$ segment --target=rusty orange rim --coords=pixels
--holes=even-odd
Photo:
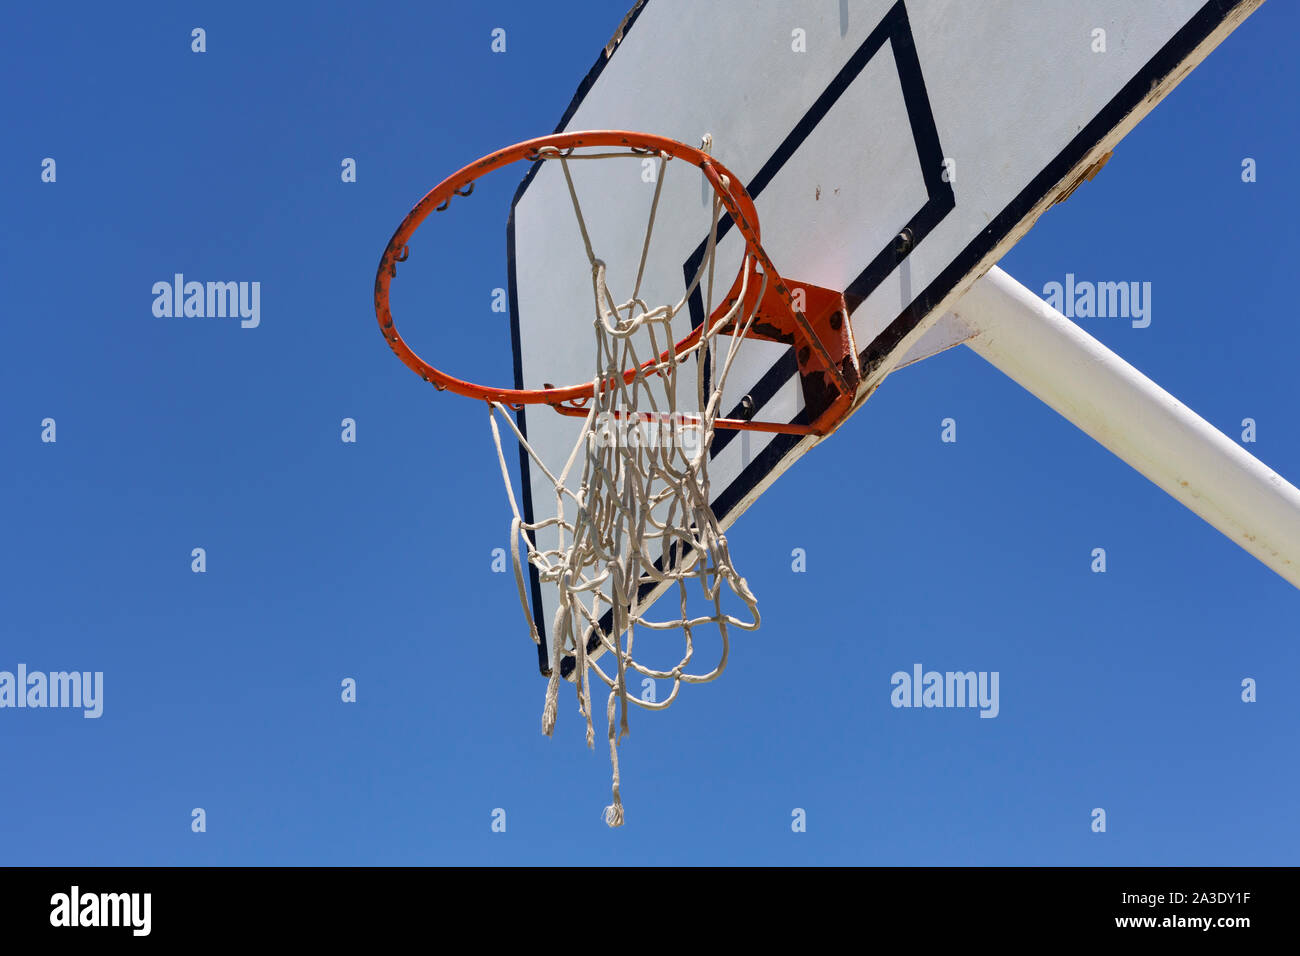
[[[429,191],[409,212],[387,244],[378,267],[374,292],[375,312],[383,336],[396,356],[422,379],[440,389],[471,398],[518,407],[544,403],[571,414],[584,408],[602,385],[594,380],[568,386],[525,389],[485,386],[460,379],[429,364],[409,346],[398,331],[390,308],[389,291],[398,264],[407,260],[409,239],[432,212],[446,209],[451,202],[470,195],[477,180],[512,163],[522,161],[541,161],[541,150],[550,148],[562,154],[581,147],[620,147],[650,155],[682,159],[700,168],[744,239],[748,252],[737,275],[756,264],[766,276],[768,283],[788,304],[789,291],[761,245],[758,219],[754,204],[738,177],[710,155],[678,141],[651,134],[613,130],[598,130],[555,134],[527,140],[489,154],[454,173]],[[790,432],[800,434],[814,433],[809,426],[718,418],[717,427]],[[697,327],[673,346],[679,354],[697,342],[703,328]],[[631,383],[638,371],[634,368],[624,371],[624,383]],[[642,370],[668,358],[666,353],[643,364]],[[792,315],[803,320],[790,304]]]

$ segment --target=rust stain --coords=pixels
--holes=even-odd
[[[1113,155],[1113,149],[1100,157],[1096,162],[1091,165],[1071,184],[1067,187],[1053,200],[1053,204],[1058,204],[1067,200],[1084,181],[1091,181],[1106,164]]]

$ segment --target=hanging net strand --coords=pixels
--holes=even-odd
[[[592,675],[609,689],[606,705],[613,799],[604,814],[608,826],[623,825],[618,748],[628,729],[628,704],[656,711],[672,704],[683,684],[709,682],[723,673],[729,654],[729,628],[756,629],[760,622],[755,598],[732,564],[726,538],[711,507],[708,462],[725,383],[741,342],[749,332],[769,281],[746,248],[738,292],[727,309],[714,316],[714,266],[723,202],[715,191],[705,255],[681,299],[651,308],[642,298],[642,285],[670,155],[658,152],[658,174],[631,296],[620,302],[608,285],[608,269],[593,248],[569,166],[571,160],[653,155],[645,150],[583,154],[543,146],[535,158],[560,163],[592,274],[594,349],[591,398],[572,450],[557,474],[548,468],[521,432],[505,404],[489,401],[489,422],[512,512],[511,532],[513,565],[521,605],[534,643],[542,641],[528,602],[521,550],[543,586],[556,588],[559,600],[550,635],[551,667],[543,711],[542,731],[550,737],[556,722],[562,659],[574,658],[573,680],[589,746],[594,746]],[[534,466],[555,488],[555,514],[529,523],[522,518],[503,448],[497,417],[505,422]],[[648,667],[632,654],[638,629],[648,631],[652,649],[660,653],[659,632],[681,632],[682,647],[677,664],[665,670]],[[706,318],[698,336],[677,348],[671,322],[701,286]],[[721,654],[710,669],[693,666],[698,629],[717,629]],[[628,693],[628,678],[636,674],[672,684],[666,699],[648,701]],[[677,616],[648,619],[649,597],[675,588]],[[695,394],[679,395],[680,372],[693,363]],[[698,585],[706,611],[693,617],[687,605],[693,582]],[[747,618],[738,618],[722,608],[728,593],[745,605]],[[751,295],[750,281],[759,281],[758,296]],[[693,402],[694,411],[684,411],[681,401]],[[539,547],[539,532],[552,545]],[[596,659],[609,654],[608,669]]]

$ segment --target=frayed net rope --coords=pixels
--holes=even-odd
[[[607,383],[594,397],[570,456],[557,476],[548,469],[501,404],[491,403],[489,421],[513,515],[511,528],[513,563],[520,601],[534,642],[541,641],[529,607],[519,549],[521,542],[542,583],[558,588],[559,602],[552,630],[551,671],[543,712],[543,732],[550,737],[557,717],[561,658],[572,654],[579,709],[586,721],[588,747],[594,746],[591,691],[593,673],[609,688],[606,709],[614,797],[604,816],[610,827],[623,825],[617,746],[628,732],[628,703],[654,710],[670,706],[683,684],[709,682],[723,673],[729,652],[729,627],[755,630],[760,622],[754,596],[732,565],[726,539],[709,504],[708,455],[727,373],[757,309],[740,320],[746,289],[743,285],[733,307],[714,321],[695,344],[674,355],[671,323],[705,276],[705,315],[713,311],[713,268],[721,202],[715,194],[706,256],[684,296],[674,304],[649,308],[639,295],[667,161],[663,154],[633,294],[618,304],[606,283],[606,265],[594,255],[568,165],[570,159],[607,158],[614,154],[575,156],[543,150],[542,159],[560,159],[591,267],[595,305],[593,381]],[[555,516],[529,523],[521,517],[502,446],[497,413],[556,491]],[[650,669],[632,656],[637,629],[681,632],[684,646],[679,662],[669,670]],[[677,591],[678,616],[662,620],[648,620],[637,598],[645,584]],[[695,653],[695,628],[715,626],[722,640],[718,663],[705,672],[688,671]],[[629,673],[672,682],[671,693],[662,701],[646,701],[628,694]],[[688,361],[696,363],[694,405],[701,413],[681,414],[678,399],[679,366]],[[740,620],[722,609],[723,583],[747,608],[749,620]],[[686,607],[693,581],[711,607],[693,618]],[[730,323],[732,340],[720,368],[715,340]],[[559,538],[554,547],[540,548],[535,544],[539,530]],[[593,657],[602,650],[613,656],[608,674]],[[599,624],[607,613],[612,622],[608,632]],[[638,369],[630,381],[623,381],[627,369]],[[580,467],[576,489],[568,479]],[[669,353],[641,369],[644,360]],[[651,438],[644,438],[645,425],[653,425]]]

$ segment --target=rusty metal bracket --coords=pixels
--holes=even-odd
[[[827,434],[851,408],[862,375],[847,306],[840,291],[813,285],[785,281],[769,284],[758,302],[754,320],[747,337],[786,344],[794,349],[807,411],[811,420],[810,433]],[[762,285],[761,275],[750,276],[743,315],[748,315]],[[710,319],[718,317],[734,306],[740,287],[739,278],[729,294]],[[794,308],[798,299],[802,299],[803,309]],[[723,328],[723,335],[732,330]]]

